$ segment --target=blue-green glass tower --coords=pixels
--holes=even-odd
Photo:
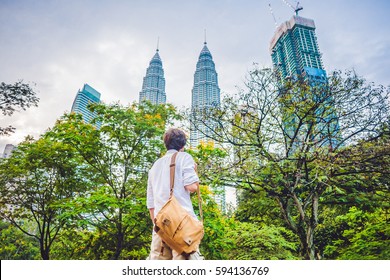
[[[301,77],[308,81],[311,86],[322,87],[326,90],[327,82],[327,77],[323,65],[317,39],[315,32],[316,27],[313,20],[301,17],[297,14],[288,21],[284,22],[276,31],[270,43],[270,52],[274,68],[280,81],[283,82],[289,79],[294,79]],[[321,139],[319,142],[321,146],[336,146],[339,129],[336,113],[333,108],[325,103],[331,104],[330,97],[324,104],[317,109],[316,113],[318,117],[316,121],[316,131],[318,131],[316,138],[310,140],[315,141]],[[284,124],[286,133],[292,138],[295,132],[295,127],[298,121],[294,115],[285,116]],[[305,140],[299,134],[293,146],[298,148]]]
[[[88,104],[95,103],[100,103],[100,98],[101,94],[93,88],[87,84],[84,84],[83,88],[77,92],[75,99],[73,103],[71,111],[74,112],[79,113],[83,116],[83,120],[87,123],[90,123],[93,118],[96,117],[96,114],[91,112],[87,107]]]
[[[289,21],[284,22],[276,31],[270,43],[270,49],[273,65],[282,80],[299,76],[305,76],[312,81],[326,82],[326,73],[324,69],[315,32],[316,27],[313,20],[301,17],[297,15],[292,17]]]
[[[147,69],[146,74],[143,80],[143,84],[141,92],[139,94],[139,102],[146,100],[150,101],[151,103],[156,105],[159,104],[165,104],[166,102],[165,83],[164,72],[161,59],[159,53],[159,49],[157,48],[156,52],[151,60],[148,68]]]
[[[207,137],[204,135],[211,135],[211,128],[216,127],[212,120],[207,120],[198,121],[194,115],[198,111],[207,110],[207,109],[220,106],[220,89],[218,85],[218,76],[212,56],[207,46],[207,42],[204,42],[204,45],[200,53],[198,61],[196,65],[196,70],[194,76],[194,83],[192,91],[192,103],[191,108],[193,113],[192,114],[190,136],[190,143],[192,147],[196,147],[201,141],[207,141]]]

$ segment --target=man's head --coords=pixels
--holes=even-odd
[[[164,143],[167,150],[174,149],[178,151],[182,149],[185,146],[186,142],[186,136],[184,132],[182,130],[174,128],[170,128],[165,132],[164,137]]]

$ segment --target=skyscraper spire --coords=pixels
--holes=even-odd
[[[157,39],[157,45],[156,52],[159,52],[159,36]]]
[[[207,46],[207,43],[205,39],[204,45],[200,53],[198,61],[196,65],[196,70],[194,76],[194,83],[192,91],[192,114],[191,121],[190,142],[192,147],[196,147],[201,141],[206,141],[207,139],[206,135],[210,135],[211,131],[210,128],[214,127],[214,123],[210,120],[198,120],[196,114],[204,110],[214,107],[219,107],[220,103],[220,89],[218,85],[218,75],[215,69],[215,65],[210,52]]]
[[[206,30],[205,28],[204,30],[204,42],[205,46],[207,43]]]
[[[148,68],[147,69],[146,74],[143,81],[142,89],[139,95],[139,103],[145,100],[149,100],[153,104],[165,104],[166,102],[165,83],[164,72],[161,59],[159,53],[159,37],[157,43],[157,48],[155,54],[151,60]]]
[[[203,142],[212,141],[212,140],[206,136],[215,137],[214,132],[218,125],[216,121],[211,119],[204,115],[204,113],[220,107],[220,89],[218,85],[218,76],[212,56],[207,46],[206,33],[206,29],[205,32],[204,45],[200,53],[198,61],[196,65],[196,70],[194,76],[194,83],[192,91],[192,99],[190,133],[190,143],[191,147],[195,148]],[[225,196],[226,190],[224,186],[219,186],[214,188],[218,194],[214,197],[223,212],[226,210],[226,198]]]

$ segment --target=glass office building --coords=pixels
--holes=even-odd
[[[310,86],[315,87],[319,87],[319,97],[326,93],[327,83],[327,75],[324,69],[322,60],[315,31],[316,28],[313,20],[294,15],[290,20],[283,23],[276,31],[270,43],[270,50],[273,66],[278,76],[279,81],[283,82],[289,79],[294,79],[301,77],[308,81]],[[338,142],[339,125],[335,110],[328,105],[332,103],[331,96],[324,102],[324,106],[320,106],[316,111],[317,118],[315,128],[318,132],[312,141],[319,141],[320,145],[325,146],[335,146]],[[295,128],[298,121],[294,115],[286,116],[284,123],[287,134],[292,138],[295,132]],[[293,147],[298,147],[305,141],[305,137],[298,135]],[[322,87],[325,91],[320,91]]]
[[[315,31],[316,28],[313,20],[294,15],[290,20],[283,23],[276,31],[270,43],[270,49],[273,65],[282,80],[299,75],[307,76],[309,79],[321,82],[326,82],[326,73],[324,69]]]
[[[209,139],[204,135],[211,135],[211,129],[216,125],[210,120],[204,120],[198,121],[196,116],[194,115],[201,111],[220,106],[220,89],[218,85],[218,76],[212,56],[207,46],[207,42],[206,41],[200,53],[198,61],[196,65],[196,70],[194,76],[194,83],[192,91],[192,103],[191,107],[192,111],[191,127],[190,132],[190,143],[192,147],[196,147],[202,141],[206,141]]]
[[[91,112],[88,108],[87,109],[88,104],[95,103],[100,103],[100,98],[101,94],[93,88],[87,84],[84,84],[83,88],[77,92],[75,99],[73,103],[71,111],[77,113],[81,114],[83,117],[83,119],[86,123],[90,123],[93,118],[96,117],[96,114]]]
[[[139,94],[139,102],[146,100],[150,101],[151,103],[156,105],[159,104],[165,104],[166,102],[165,83],[164,72],[161,59],[159,54],[159,50],[157,49],[155,54],[151,60],[148,68],[147,69],[146,74],[143,80],[142,90]]]

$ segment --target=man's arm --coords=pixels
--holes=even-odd
[[[154,208],[150,208],[149,210],[150,216],[151,219],[154,224]]]
[[[184,188],[191,193],[196,192],[198,187],[199,187],[199,181],[192,183],[188,185],[185,185]],[[193,171],[194,169],[196,176],[197,174],[197,165],[193,160],[191,156],[191,161],[193,164]],[[191,171],[191,168],[190,169]]]
[[[193,183],[184,187],[186,190],[192,193],[196,191],[197,191],[198,185],[199,187],[199,182],[194,182],[196,183]]]

